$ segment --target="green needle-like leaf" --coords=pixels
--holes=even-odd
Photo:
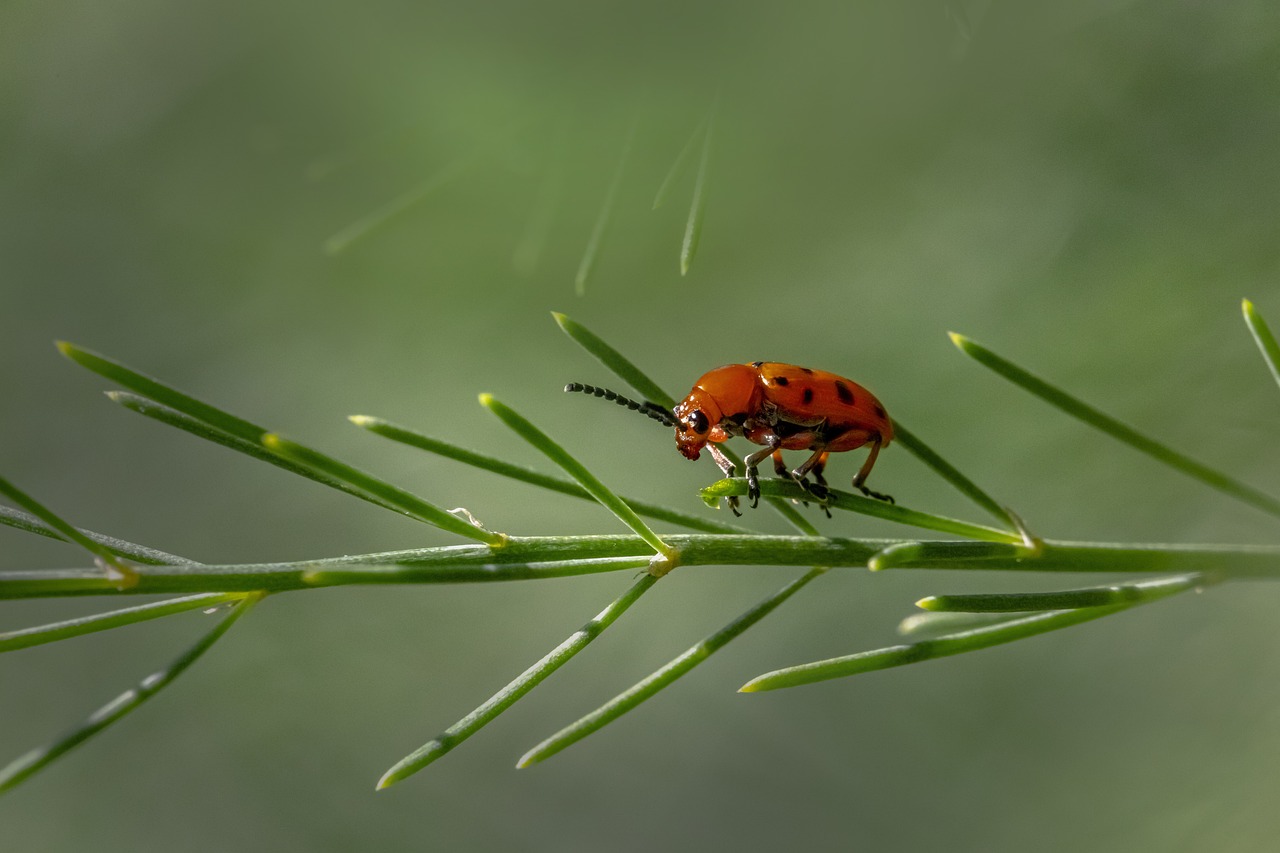
[[[82,535],[97,542],[114,553],[141,563],[155,565],[198,565],[195,561],[144,546],[122,540],[82,528],[76,528]],[[35,516],[6,506],[0,506],[0,524],[61,541],[67,541],[62,535]]]
[[[341,481],[416,519],[454,533],[494,546],[501,546],[506,539],[503,534],[490,531],[461,517],[438,507],[415,495],[319,452],[274,434],[265,434],[261,440],[264,447],[300,465],[310,468],[326,477]]]
[[[643,398],[668,409],[674,408],[675,400],[646,375],[632,362],[615,349],[584,326],[561,313],[552,312],[553,319],[565,333],[623,381],[629,385]]]
[[[893,421],[895,440],[940,475],[958,490],[1003,523],[1014,529],[1018,526],[1005,508],[999,504],[984,491],[938,454],[899,422]]]
[[[1280,385],[1280,347],[1265,320],[1256,310],[1252,302],[1245,298],[1242,305],[1245,321],[1260,351],[1276,382]]]
[[[645,523],[632,509],[557,443],[522,416],[489,394],[480,394],[480,402],[502,420],[505,424],[562,468],[597,500],[650,545],[668,561],[676,555]],[[654,574],[662,574],[672,568],[669,561],[665,567],[654,566]]]
[[[935,530],[986,541],[1006,543],[1021,543],[1021,537],[1010,532],[910,509],[902,506],[830,489],[823,503],[830,508],[851,511],[925,529]],[[771,478],[759,480],[760,495],[786,499],[814,501],[814,496],[795,481]],[[704,488],[701,493],[706,502],[714,503],[727,496],[745,496],[750,486],[745,478],[721,479]]]
[[[92,371],[120,384],[136,393],[108,392],[109,398],[133,411],[295,473],[390,509],[396,509],[371,496],[315,471],[285,460],[262,446],[261,437],[269,430],[188,395],[106,357],[65,342],[58,342],[58,348],[70,359]]]
[[[528,276],[535,272],[551,231],[562,198],[565,183],[567,126],[562,125],[548,155],[546,168],[524,231],[513,253],[512,266],[517,273]]]
[[[356,415],[349,418],[356,425],[386,438],[516,480],[584,500],[594,500],[589,492],[575,482],[543,474],[526,467],[507,462],[448,443],[371,416]],[[622,499],[640,515],[706,532],[737,533],[745,532],[744,528],[691,515],[624,496]]]
[[[680,262],[681,276],[687,275],[698,249],[705,216],[707,193],[707,184],[714,128],[714,116],[709,118],[706,131],[703,137],[703,142],[699,166],[695,182],[694,191],[681,249]]]
[[[237,592],[233,593],[210,593],[181,597],[72,619],[35,627],[0,633],[0,652],[11,651],[110,629],[199,608],[213,607],[225,602],[237,600],[245,597],[247,593]]]
[[[1137,599],[1110,605],[1034,613],[929,639],[781,669],[756,677],[740,688],[740,692],[756,692],[796,686],[929,660],[991,647],[1071,626],[1126,610],[1133,606],[1199,587],[1204,581],[1198,574],[1180,578],[1165,578],[1152,582],[1146,594]]]
[[[563,642],[469,714],[422,747],[400,761],[384,774],[376,787],[381,790],[416,773],[460,744],[506,710],[573,657],[607,628],[656,582],[656,576],[645,574],[625,593]]]
[[[464,174],[472,165],[474,158],[470,156],[452,162],[430,178],[348,225],[324,241],[324,251],[331,256],[347,250],[353,244],[388,224]]]
[[[990,647],[1085,622],[1127,609],[1123,604],[1110,607],[1037,613],[965,631],[903,645],[898,645],[781,669],[758,676],[740,688],[740,692],[759,692],[796,686],[910,664]]]
[[[266,429],[233,415],[164,384],[155,379],[135,371],[114,360],[67,342],[58,342],[57,346],[64,355],[78,364],[135,392],[203,422],[216,429],[250,442],[257,442]]]
[[[100,732],[141,705],[169,685],[208,650],[230,627],[262,597],[262,593],[255,593],[244,598],[233,606],[230,612],[222,618],[216,626],[170,665],[146,677],[135,687],[121,694],[97,710],[82,723],[51,744],[35,749],[16,759],[0,771],[0,792],[6,791],[26,780],[64,754]]]
[[[585,295],[586,285],[592,273],[616,203],[616,199],[629,159],[639,120],[638,114],[631,122],[618,163],[610,183],[575,278],[575,293],[579,296]]]
[[[83,534],[56,514],[5,479],[0,476],[0,493],[39,519],[67,540],[81,546],[99,560],[108,577],[114,582],[123,587],[132,586],[137,580],[136,573],[119,559],[115,553],[103,544]]]
[[[811,581],[824,573],[825,569],[815,568],[764,600],[654,672],[649,676],[596,710],[561,730],[533,748],[519,760],[517,767],[524,768],[548,758],[606,725],[634,708],[687,673],[721,648],[751,627]]]
[[[917,602],[917,606],[927,611],[980,613],[1025,612],[1048,610],[1064,610],[1138,603],[1156,599],[1191,588],[1205,586],[1216,581],[1214,577],[1196,574],[1093,587],[1048,592],[977,594],[930,596]]]
[[[261,444],[259,439],[248,441],[174,409],[131,392],[112,391],[107,393],[108,398],[130,410],[212,442],[338,490],[395,511],[399,510],[345,483],[293,462],[273,452]]]
[[[1010,616],[1005,613],[924,612],[909,615],[900,622],[897,628],[898,635],[909,637],[937,636],[975,629],[1009,621]]]
[[[664,203],[676,178],[692,152],[696,143],[703,134],[707,123],[705,119],[697,124],[693,132],[685,143],[661,184],[655,196],[652,209],[656,210]]]
[[[1199,462],[1152,439],[1008,361],[979,344],[959,334],[951,333],[952,340],[961,351],[1023,388],[1089,425],[1218,490],[1266,512],[1280,516],[1280,500]]]

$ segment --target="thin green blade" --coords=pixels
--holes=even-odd
[[[1149,437],[1015,365],[979,344],[959,334],[951,333],[952,340],[960,350],[1010,381],[1074,417],[1189,476],[1270,514],[1280,516],[1280,500],[1199,462]]]
[[[670,560],[674,557],[674,551],[661,540],[633,510],[561,446],[522,416],[489,394],[480,394],[480,402],[514,431],[563,469],[600,503],[649,544],[668,562],[666,566],[653,566],[655,574],[663,574],[671,568]]]
[[[0,770],[0,792],[10,790],[35,774],[72,749],[88,740],[143,704],[170,684],[197,660],[245,613],[263,596],[259,593],[250,595],[235,604],[213,629],[168,666],[146,677],[135,687],[121,694],[93,713],[83,722],[52,743],[24,754]]]

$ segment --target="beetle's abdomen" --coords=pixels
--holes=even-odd
[[[832,444],[831,450],[852,449],[866,442],[869,436],[878,435],[886,446],[893,437],[892,423],[882,404],[866,389],[853,381],[832,373],[780,363],[762,362],[755,365],[764,400],[774,408],[778,420],[799,426],[812,427]],[[848,447],[835,447],[837,443],[848,444]]]

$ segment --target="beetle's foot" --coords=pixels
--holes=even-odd
[[[865,495],[871,498],[891,504],[896,504],[896,502],[892,496],[876,492],[862,485],[858,485],[859,490]]]
[[[828,518],[832,517],[829,507],[827,503],[830,494],[829,490],[825,484],[815,483],[811,483],[806,477],[798,480],[799,484],[808,494],[812,496]],[[804,501],[805,506],[808,506],[808,502]]]
[[[739,498],[736,496],[727,496],[726,499],[728,506],[735,516],[741,517],[742,513],[739,509]]]
[[[749,472],[748,477],[748,497],[750,501],[750,506],[754,509],[758,507],[759,498],[761,494],[759,485],[758,476],[753,472]]]

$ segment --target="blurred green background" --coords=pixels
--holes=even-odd
[[[7,2],[0,11],[0,471],[81,525],[206,561],[286,560],[453,542],[448,536],[134,416],[101,397],[104,382],[58,357],[55,337],[93,348],[516,534],[619,531],[607,513],[400,448],[349,426],[345,414],[373,413],[509,459],[547,466],[474,402],[489,390],[564,441],[609,484],[694,511],[713,467],[687,464],[652,423],[558,390],[568,379],[607,384],[612,378],[557,331],[547,312],[563,310],[609,339],[679,397],[702,371],[729,361],[786,360],[844,373],[871,387],[895,415],[1049,537],[1128,541],[1275,542],[1275,522],[1104,439],[1002,382],[953,350],[944,332],[960,330],[1142,429],[1265,488],[1280,480],[1274,437],[1280,399],[1238,316],[1242,296],[1280,324],[1280,8],[1271,2],[885,3],[297,3]],[[630,583],[626,575],[478,587],[332,590],[270,599],[168,692],[0,802],[5,849],[50,851],[855,849],[1090,850],[1264,850],[1279,832],[1280,655],[1273,650],[1280,588],[1240,583],[993,651],[789,691],[747,696],[733,690],[766,669],[894,642],[894,625],[926,593],[1072,586],[1080,577],[832,572],[668,692],[547,764],[515,772],[522,751],[639,678],[797,574],[794,569],[728,567],[676,572],[582,656],[478,736],[413,780],[375,796],[378,775],[555,645]],[[209,623],[192,614],[0,658],[0,760],[40,744],[176,654]],[[692,129],[719,103],[702,248],[687,278],[677,266],[694,173],[687,167],[665,207],[650,211],[655,191]],[[889,449],[872,482],[907,505],[976,519],[978,514],[900,448]],[[324,240],[448,168],[459,171],[441,190],[333,256]],[[582,298],[572,282],[633,121],[636,137],[594,273]],[[0,529],[2,568],[83,566],[76,550]],[[6,630],[103,607],[77,600],[2,605]],[[844,514],[820,527],[843,535],[896,535],[896,529]],[[856,460],[834,460],[832,481],[847,482]],[[749,519],[767,531],[785,528],[763,511]]]

